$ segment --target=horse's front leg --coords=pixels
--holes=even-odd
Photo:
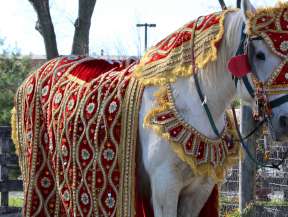
[[[142,159],[144,167],[149,176],[151,191],[151,198],[155,217],[177,217],[177,207],[179,194],[183,186],[183,178],[180,173],[176,166],[179,160],[171,150],[169,145],[157,136],[145,129],[140,130],[140,137],[142,153]]]
[[[202,177],[198,176],[200,177],[194,177],[191,183],[186,187],[182,190],[179,196],[178,211],[178,217],[198,217],[199,214],[209,197],[215,185],[215,182],[210,178],[206,177]]]
[[[177,205],[180,192],[185,182],[185,178],[178,167],[183,164],[172,150],[170,145],[160,137],[151,129],[143,127],[144,119],[149,112],[155,105],[154,98],[154,94],[159,88],[145,88],[142,99],[141,107],[139,115],[139,139],[140,139],[142,162],[146,171],[149,175],[151,190],[152,192],[151,197],[155,217],[177,217]]]
[[[179,195],[181,190],[183,186],[183,179],[175,170],[175,165],[171,165],[171,161],[167,160],[154,170],[150,177],[151,179],[152,195],[152,199],[155,217],[177,217],[177,207]]]

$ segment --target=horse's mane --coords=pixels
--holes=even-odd
[[[217,82],[215,83],[218,79],[215,77],[222,77],[226,75],[220,75],[227,72],[227,63],[230,58],[235,55],[237,49],[239,45],[241,36],[240,32],[243,21],[241,11],[235,11],[235,13],[230,13],[225,16],[224,25],[225,31],[222,39],[220,44],[218,45],[217,50],[218,54],[217,55],[217,61],[211,61],[207,63],[205,67],[202,68],[203,73],[200,74],[201,79],[207,81],[204,83],[209,84],[217,87]]]

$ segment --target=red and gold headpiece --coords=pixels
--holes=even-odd
[[[281,58],[284,59],[279,66],[268,80],[265,85],[269,90],[287,88],[288,86],[288,5],[286,2],[285,4],[281,3],[277,7],[273,8],[263,9],[257,10],[256,14],[248,14],[249,17],[248,30],[249,37],[262,37],[273,52]]]

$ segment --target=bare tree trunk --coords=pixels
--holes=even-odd
[[[33,6],[37,14],[38,18],[38,20],[36,24],[36,30],[38,30],[42,36],[43,37],[45,46],[47,59],[51,59],[56,57],[59,55],[58,52],[56,38],[53,23],[51,18],[49,4],[49,0],[29,0],[29,1]]]
[[[79,0],[78,17],[75,22],[74,27],[75,25],[75,29],[72,48],[72,54],[84,55],[88,55],[89,53],[89,35],[91,23],[91,19],[94,9],[96,2],[96,0]]]

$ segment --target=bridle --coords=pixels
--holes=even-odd
[[[260,80],[257,75],[253,70],[251,70],[252,76],[251,74],[253,84],[256,89],[253,88],[249,80],[247,75],[241,78],[249,94],[252,98],[256,100],[256,109],[253,113],[254,118],[258,123],[255,128],[249,135],[243,138],[240,132],[237,121],[236,113],[234,106],[232,109],[233,113],[233,117],[235,124],[237,133],[241,144],[248,156],[258,167],[265,168],[272,168],[280,170],[280,167],[288,156],[288,149],[281,160],[277,165],[273,163],[269,164],[263,163],[257,160],[251,153],[249,149],[244,140],[250,137],[256,132],[266,123],[272,127],[271,123],[272,109],[280,106],[288,101],[288,96],[287,94],[271,101],[269,101],[268,95],[271,94],[272,90],[267,90],[265,87],[265,83]],[[249,56],[249,44],[254,40],[262,40],[261,37],[248,38],[250,37],[245,33],[245,23],[243,23],[242,26],[240,43],[236,53],[236,55],[245,55]],[[236,89],[239,80],[240,79],[236,77],[232,77],[235,83]],[[267,129],[265,129],[264,136],[264,143],[267,143]]]
[[[248,156],[257,167],[264,168],[271,168],[280,170],[280,167],[288,156],[288,149],[281,160],[277,165],[273,163],[269,164],[258,161],[252,154],[244,141],[258,131],[265,123],[271,127],[271,123],[272,109],[280,106],[288,101],[288,94],[285,95],[271,101],[269,101],[268,95],[273,95],[273,90],[265,89],[265,83],[260,80],[257,75],[253,70],[251,70],[252,76],[251,74],[253,86],[249,80],[248,75],[238,78],[232,75],[232,79],[234,80],[236,89],[240,78],[241,79],[245,86],[249,94],[252,98],[256,100],[256,109],[254,112],[254,119],[258,122],[255,128],[248,135],[243,138],[240,132],[235,110],[234,106],[232,108],[234,121],[239,139],[239,141]],[[220,134],[217,128],[210,111],[205,98],[201,90],[198,79],[197,74],[198,73],[194,73],[194,78],[196,89],[198,93],[200,99],[214,133],[220,138]],[[249,56],[249,43],[254,40],[263,40],[259,37],[255,37],[251,38],[245,33],[245,23],[243,23],[242,26],[240,43],[235,56],[244,55]],[[225,10],[226,6],[223,0],[218,0],[223,10]],[[267,130],[266,128],[264,136],[265,143],[267,143]],[[192,54],[192,60],[193,68],[195,67],[194,54]],[[240,1],[238,0],[236,5],[240,7]],[[269,160],[268,156],[266,160]],[[254,90],[253,85],[255,88]]]
[[[251,73],[252,80],[253,86],[248,78],[248,74],[242,77],[241,78],[246,89],[251,97],[256,100],[257,107],[255,112],[254,110],[254,116],[257,121],[265,119],[272,115],[272,109],[280,106],[288,101],[288,94],[285,95],[271,101],[267,100],[269,95],[275,95],[279,94],[278,92],[270,89],[267,89],[265,83],[260,80],[254,71],[252,66]],[[244,55],[249,56],[249,43],[255,40],[264,40],[260,37],[256,37],[250,38],[245,32],[245,23],[243,23],[242,26],[240,43],[235,56]],[[233,81],[234,80],[236,88],[238,84],[239,78],[232,76]],[[250,65],[254,64],[249,61]],[[286,93],[283,90],[282,93]],[[254,90],[253,85],[255,88]]]

